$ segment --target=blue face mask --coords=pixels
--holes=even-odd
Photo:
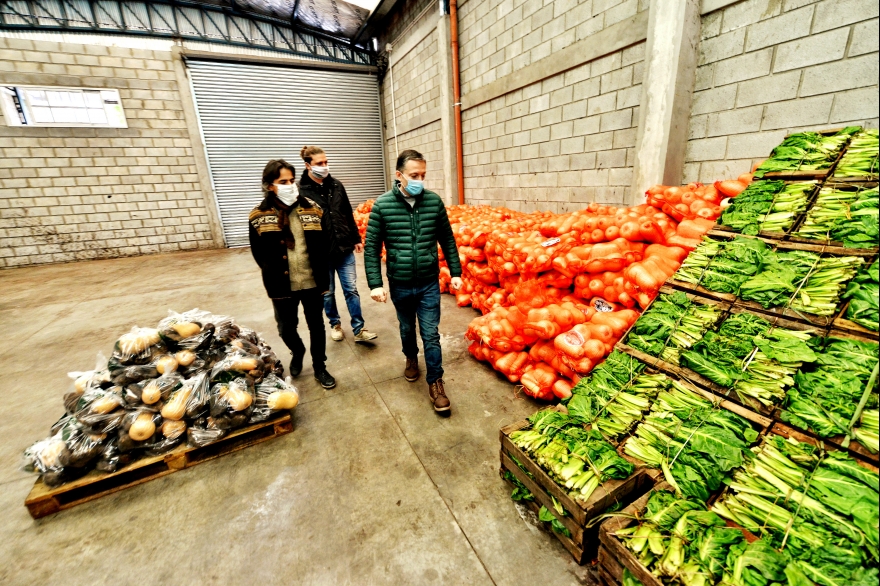
[[[424,186],[424,182],[419,180],[409,179],[405,188],[404,189],[409,195],[414,196],[418,195],[423,192]]]

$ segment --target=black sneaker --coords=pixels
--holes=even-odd
[[[302,372],[303,364],[303,356],[298,356],[294,355],[290,363],[289,368],[289,373],[291,377],[296,377]]]
[[[325,370],[322,371],[315,372],[315,379],[319,381],[321,385],[324,389],[333,389],[336,385],[336,379]]]

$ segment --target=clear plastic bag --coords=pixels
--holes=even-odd
[[[208,383],[207,376],[203,373],[183,381],[180,387],[173,391],[163,405],[160,411],[163,418],[178,421],[186,417],[195,418],[206,409],[209,400],[207,387]]]
[[[133,327],[131,331],[120,337],[115,344],[113,354],[111,358],[111,370],[114,359],[123,365],[136,364],[142,364],[152,361],[155,353],[164,349],[158,329]]]
[[[255,406],[250,421],[252,423],[263,421],[269,418],[274,412],[293,409],[299,404],[299,393],[289,377],[284,381],[274,374],[269,374],[255,388]]]
[[[101,386],[101,384],[110,381],[110,375],[108,369],[108,360],[101,352],[97,356],[95,369],[90,371],[78,372],[68,372],[68,377],[72,379],[74,387],[72,393],[80,395],[92,388]]]
[[[241,377],[228,382],[214,384],[210,392],[210,414],[214,421],[215,426],[221,429],[230,429],[242,426],[248,422],[254,409],[254,392],[252,384],[248,379]]]
[[[61,461],[68,454],[68,447],[59,434],[37,442],[25,450],[24,455],[23,467],[24,471],[40,473],[45,484],[49,486],[58,486],[67,480],[64,467]]]
[[[134,461],[133,455],[129,453],[124,453],[119,450],[118,439],[114,437],[105,445],[100,458],[96,465],[96,470],[103,472],[110,473],[115,472]]]
[[[233,352],[229,353],[220,361],[213,366],[210,379],[214,382],[227,382],[244,374],[253,373],[251,378],[258,378],[262,375],[263,363],[259,357],[250,355],[237,349]]]
[[[108,389],[93,389],[85,393],[77,400],[73,415],[79,423],[90,428],[94,433],[107,433],[119,427],[126,413],[122,408],[124,401],[122,397],[122,389],[118,387],[112,387]]]
[[[134,364],[126,365],[111,358],[109,362],[111,381],[114,385],[124,386],[144,380],[158,377],[160,373],[157,367],[159,357],[164,354],[156,353],[152,357],[150,362],[143,364]]]
[[[220,439],[226,434],[226,430],[218,428],[215,421],[210,417],[201,417],[194,421],[193,425],[187,429],[187,440],[189,445],[195,447],[200,447],[214,442]]]
[[[161,410],[163,403],[183,384],[183,378],[177,371],[170,374],[128,385],[124,393],[124,399],[129,406],[138,407],[143,407],[154,410]]]

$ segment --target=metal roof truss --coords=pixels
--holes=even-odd
[[[291,27],[288,21],[241,12],[226,7],[183,1],[75,0],[0,0],[0,29],[50,30],[72,32],[93,32],[180,38],[286,52],[315,59],[363,65],[376,65],[374,52],[352,45],[348,40],[340,39],[309,29]]]

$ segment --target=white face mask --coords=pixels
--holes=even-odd
[[[292,183],[287,185],[275,184],[277,198],[283,203],[288,206],[291,206],[296,200],[299,195],[297,185]]]
[[[329,174],[329,164],[324,166],[310,166],[311,173],[315,176],[319,178],[326,178]]]

